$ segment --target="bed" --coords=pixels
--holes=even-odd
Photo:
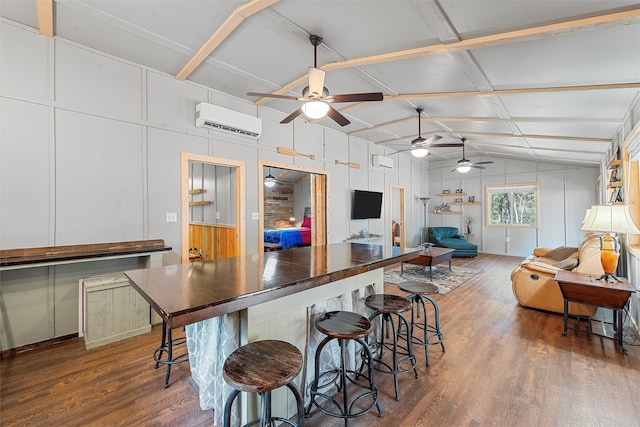
[[[311,218],[305,218],[301,227],[290,227],[286,228],[264,229],[264,242],[266,243],[279,244],[282,249],[288,249],[295,246],[307,246],[311,244]]]

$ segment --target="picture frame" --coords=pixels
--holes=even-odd
[[[614,203],[618,199],[618,195],[619,191],[617,189],[613,189],[610,196],[609,203]]]
[[[463,190],[461,189],[456,189],[456,193],[463,193]]]
[[[612,182],[618,182],[619,178],[618,180],[617,173],[617,169],[612,169],[610,174],[610,178],[609,181]]]
[[[468,201],[468,202],[472,203],[475,202],[475,196],[469,196]]]
[[[442,194],[450,194],[450,190],[442,190]]]
[[[463,199],[461,198],[455,198],[455,202],[460,203],[464,202],[463,201]]]

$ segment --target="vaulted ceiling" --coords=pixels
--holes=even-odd
[[[386,147],[389,153],[410,148],[411,141],[419,135],[416,108],[422,108],[421,136],[443,136],[439,142],[454,142],[466,137],[466,156],[502,157],[597,166],[631,110],[640,100],[640,3],[636,1],[597,0],[356,0],[255,0],[248,2],[225,0],[92,0],[88,1],[50,0],[1,0],[0,13],[2,17],[39,29],[44,36],[57,36],[283,112],[283,118],[300,106],[299,101],[246,96],[248,91],[300,96],[307,83],[307,70],[315,61],[309,38],[312,33],[324,37],[317,56],[318,67],[326,71],[325,85],[332,94],[381,91],[385,98],[380,102],[333,104],[351,122],[343,128],[327,117],[319,123]],[[431,148],[427,161],[461,158],[459,147]]]

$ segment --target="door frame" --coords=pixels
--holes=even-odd
[[[246,239],[244,230],[246,217],[245,208],[245,162],[243,161],[182,152],[181,154],[180,167],[181,209],[181,259],[182,263],[187,263],[189,259],[188,249],[189,245],[189,161],[211,164],[235,168],[236,190],[236,228],[238,235],[236,253],[240,256],[245,255],[246,251]]]
[[[394,208],[394,190],[399,190],[399,211],[400,227],[400,247],[403,248],[405,247],[405,225],[406,221],[405,196],[405,187],[400,185],[390,184],[389,211],[391,219],[393,220]],[[389,222],[389,227],[391,224]],[[390,234],[392,235],[392,230]],[[392,245],[393,247],[393,240]]]
[[[312,246],[325,245],[327,240],[328,233],[326,220],[329,216],[329,201],[327,191],[329,187],[329,175],[328,171],[324,170],[300,166],[268,160],[259,160],[258,168],[259,196],[259,204],[258,208],[259,212],[258,247],[259,253],[264,252],[264,168],[269,167],[299,171],[312,174],[311,184],[312,188],[311,200],[312,222],[311,232],[312,238]]]

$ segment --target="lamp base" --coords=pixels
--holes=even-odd
[[[610,283],[614,283],[623,282],[617,278],[612,274],[605,273],[596,279],[597,280],[603,280],[603,279]]]

